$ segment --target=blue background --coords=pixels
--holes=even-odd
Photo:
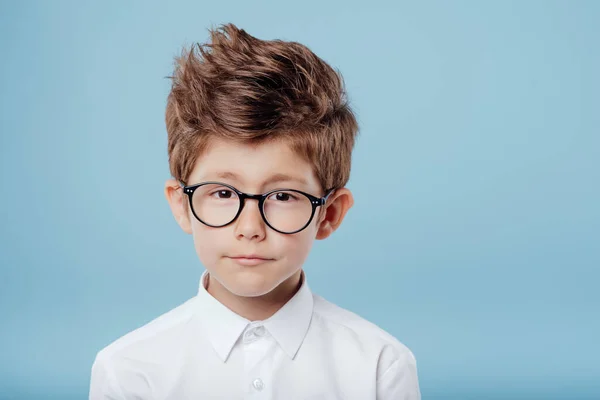
[[[305,268],[314,292],[377,323],[412,349],[417,358],[423,399],[600,399],[600,138],[600,1],[569,1],[303,2],[230,1],[112,2],[3,2],[0,6],[0,173],[2,194],[0,198],[0,398],[5,399],[86,399],[90,370],[96,352],[115,339],[194,296],[202,269],[190,238],[175,224],[162,191],[168,172],[164,110],[173,60],[183,46],[208,39],[208,27],[231,21],[259,38],[300,41],[342,72],[361,126],[349,185],[357,202],[339,231],[326,241],[316,243]]]

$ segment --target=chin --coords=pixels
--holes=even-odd
[[[237,296],[242,297],[259,297],[269,293],[277,286],[275,285],[269,285],[265,283],[260,283],[258,282],[254,284],[251,282],[236,282],[226,287],[229,291]]]
[[[229,273],[225,275],[221,275],[223,286],[230,292],[241,297],[256,297],[264,295],[270,292],[278,286],[279,280],[264,271],[254,268],[250,268],[247,270],[237,271],[233,273]]]
[[[232,291],[236,296],[241,297],[246,297],[251,298],[256,297],[260,297],[265,295],[272,291],[275,288],[270,288],[267,290],[259,290],[252,288],[241,288],[240,290]]]

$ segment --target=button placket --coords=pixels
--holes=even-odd
[[[273,345],[274,345],[267,329],[262,324],[248,325],[243,335],[244,369],[244,379],[246,382],[245,387],[248,395],[257,400],[262,399],[270,398],[271,394],[271,389],[268,385],[271,371],[267,370],[269,363],[266,359],[269,355]]]

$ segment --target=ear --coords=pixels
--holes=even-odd
[[[341,224],[347,212],[352,206],[355,203],[351,191],[346,188],[342,188],[334,191],[328,199],[323,211],[321,211],[320,216],[316,239],[321,240],[330,236]]]
[[[173,179],[168,179],[165,184],[165,195],[170,206],[175,219],[183,231],[189,234],[192,233],[190,216],[188,212],[188,199],[186,195],[184,195],[182,188],[177,180]]]

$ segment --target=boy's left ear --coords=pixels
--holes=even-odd
[[[354,202],[353,196],[350,190],[346,187],[335,190],[329,197],[325,206],[322,207],[326,209],[319,213],[320,218],[318,224],[316,239],[321,240],[330,236],[341,224],[348,210],[353,206]]]

